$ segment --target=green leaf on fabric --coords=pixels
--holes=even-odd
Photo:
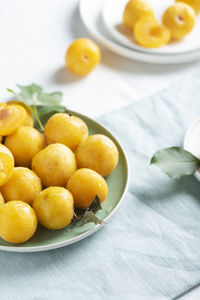
[[[183,176],[190,175],[194,174],[200,166],[200,160],[191,153],[187,151],[180,147],[169,147],[171,148],[167,148],[157,151],[154,155],[151,160],[151,164],[152,164],[156,165],[162,169],[162,171],[170,177],[174,179],[179,179],[183,177]]]

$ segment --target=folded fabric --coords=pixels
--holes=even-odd
[[[119,209],[109,222],[97,233],[78,243],[61,249],[39,253],[11,253],[1,252],[0,259],[0,276],[1,300],[26,300],[33,299],[52,300],[56,299],[119,300],[123,299],[132,300],[164,300],[173,299],[200,282],[200,183],[192,176],[176,181],[171,180],[157,168],[149,165],[151,157],[155,151],[161,148],[182,144],[185,132],[190,123],[200,112],[200,73],[170,88],[144,100],[100,118],[101,122],[107,126],[117,137],[127,152],[131,169],[130,186],[125,199]]]

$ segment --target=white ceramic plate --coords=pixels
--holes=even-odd
[[[190,152],[196,156],[196,157],[200,158],[200,117],[198,117],[191,125],[187,131],[185,136],[184,143],[184,149]],[[200,169],[195,173],[195,177],[200,181]]]
[[[197,19],[196,25],[195,27],[190,34],[189,34],[183,39],[179,41],[169,44],[157,49],[148,49],[141,47],[134,41],[134,37],[132,31],[124,26],[122,23],[122,17],[125,6],[128,0],[107,0],[104,5],[102,13],[103,20],[106,27],[111,36],[117,41],[123,45],[131,49],[145,52],[149,53],[162,54],[182,54],[194,51],[200,50],[200,19],[198,16]],[[175,2],[172,0],[149,0],[153,8],[157,19],[160,21],[164,11]]]
[[[102,10],[104,6],[106,0],[100,0],[96,1],[92,0],[80,0],[80,6],[79,6],[81,18],[87,29],[94,38],[101,44],[108,49],[120,55],[128,58],[134,60],[139,61],[156,64],[168,64],[185,63],[193,61],[200,59],[200,51],[195,51],[191,53],[184,54],[168,55],[156,55],[152,53],[147,53],[127,48],[117,43],[110,35],[105,28],[102,18]]]

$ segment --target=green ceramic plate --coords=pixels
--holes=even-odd
[[[72,229],[70,225],[63,229],[58,231],[46,229],[39,225],[36,232],[32,238],[25,243],[17,245],[10,244],[0,239],[0,250],[18,252],[34,252],[45,251],[58,248],[69,245],[78,241],[90,235],[99,229],[104,225],[96,225],[93,223],[88,223],[81,227],[73,228]],[[100,124],[93,120],[83,115],[79,114],[75,112],[70,112],[84,120],[87,124],[91,135],[96,133],[103,134],[111,138],[116,145],[119,151],[119,161],[117,166],[115,170],[106,179],[108,186],[109,191],[108,195],[106,199],[102,205],[102,210],[97,212],[97,216],[101,219],[107,222],[109,218],[116,210],[124,197],[126,190],[127,190],[129,173],[127,158],[125,153],[122,147],[114,136],[104,127]]]

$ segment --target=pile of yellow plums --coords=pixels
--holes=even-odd
[[[156,20],[153,9],[149,3],[145,0],[130,0],[126,5],[123,15],[123,24],[127,27],[132,30],[135,38],[138,44],[144,47],[149,48],[156,48],[160,47],[169,43],[171,39],[176,40],[182,39],[185,35],[189,34],[194,27],[196,19],[196,15],[200,10],[200,0],[178,0],[165,11],[162,17],[162,25]]]
[[[85,122],[79,118],[68,113],[55,113],[48,120],[44,128],[44,136],[34,127],[34,121],[28,108],[22,103],[18,101],[12,101],[7,103],[0,103],[0,133],[1,137],[0,152],[0,237],[8,242],[15,243],[21,243],[26,241],[32,237],[36,230],[38,222],[48,229],[61,229],[68,225],[72,220],[74,212],[74,207],[82,209],[87,209],[91,204],[97,195],[102,203],[107,196],[108,192],[107,184],[104,178],[112,172],[118,163],[118,149],[111,139],[104,135],[96,134],[88,136],[88,128]]]

